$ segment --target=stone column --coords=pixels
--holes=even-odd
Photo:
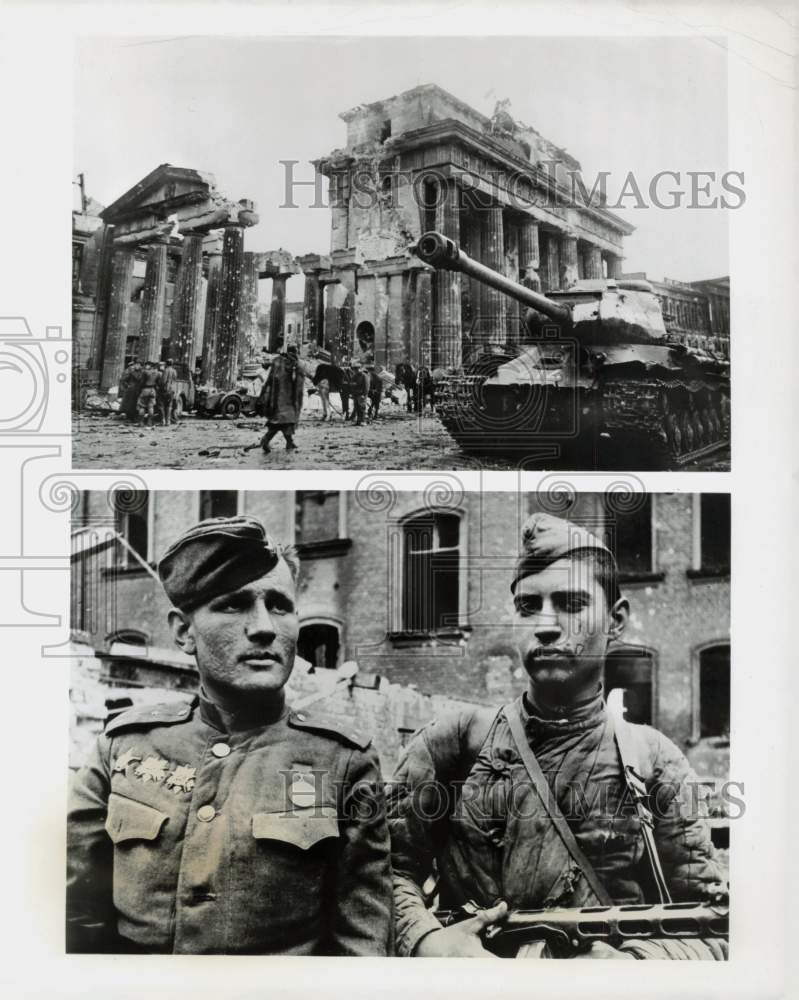
[[[469,312],[468,322],[465,315],[462,315],[463,341],[465,345],[465,354],[467,358],[473,345],[479,341],[482,328],[482,306],[483,284],[470,276],[466,281],[466,296],[468,300]],[[462,237],[461,244],[466,253],[474,260],[482,263],[483,257],[481,235],[481,225],[479,215],[471,214],[465,218],[466,225],[462,225]]]
[[[210,252],[208,256],[208,272],[206,296],[203,338],[203,348],[201,364],[203,382],[212,383],[215,377],[217,329],[222,253]]]
[[[78,359],[79,364],[90,369],[102,370],[103,365],[113,262],[113,240],[114,226],[104,226],[101,245],[98,256],[98,266],[95,305],[95,310],[90,357],[86,359]]]
[[[572,286],[578,279],[577,239],[573,234],[563,233],[560,238],[559,283],[560,289],[566,289]]]
[[[286,286],[289,274],[275,274],[272,279],[272,293],[270,311],[269,340],[268,348],[270,352],[276,352],[280,350],[283,344],[285,335],[285,320]]]
[[[505,267],[504,272],[510,279],[516,282],[520,281],[519,266],[519,231],[517,226],[511,224],[507,228],[507,241],[508,252],[504,256]],[[506,344],[511,345],[519,344],[520,336],[520,304],[514,299],[503,296],[506,304]]]
[[[538,273],[541,262],[539,242],[539,235],[538,224],[527,218],[520,226],[519,235],[519,265],[521,278],[524,283],[535,289],[540,289],[541,283]]]
[[[621,277],[621,257],[615,254],[607,253],[605,256],[607,264],[607,277],[610,279],[617,279]]]
[[[559,242],[557,236],[552,233],[547,233],[544,246],[544,256],[541,271],[542,285],[545,292],[559,289]]]
[[[318,269],[304,270],[305,281],[303,305],[303,322],[306,341],[314,340],[319,347],[323,347],[323,316],[324,312],[322,288],[320,283]]]
[[[599,279],[603,278],[602,262],[602,255],[601,250],[598,246],[589,245],[586,249],[584,257],[585,267],[585,279]]]
[[[101,391],[106,391],[117,384],[123,370],[127,340],[135,254],[133,249],[119,247],[114,249],[111,271],[110,292],[103,356],[103,363],[100,384]]]
[[[168,248],[166,240],[159,240],[149,250],[141,302],[141,316],[139,350],[139,358],[142,362],[149,361],[158,361],[160,357],[165,304]]]
[[[195,361],[195,347],[202,282],[202,253],[203,237],[198,234],[184,237],[181,257],[176,277],[172,311],[172,319],[169,349],[169,355],[180,372],[183,365],[189,373],[193,372]]]
[[[493,205],[481,211],[483,263],[495,271],[504,272],[504,227],[502,206]],[[480,330],[480,341],[483,345],[504,343],[506,339],[507,317],[507,300],[503,294],[484,285],[482,297],[482,322]]]
[[[237,225],[231,225],[224,229],[216,327],[216,353],[213,380],[218,389],[230,389],[235,383],[239,363],[238,350],[238,337],[243,261],[243,229]]]
[[[242,283],[242,295],[239,328],[239,354],[241,363],[254,361],[257,355],[259,335],[257,320],[257,313],[259,278],[257,263],[257,254],[245,252],[243,256]]]
[[[374,355],[376,363],[390,368],[390,358],[388,328],[389,306],[389,275],[375,275],[375,332]]]
[[[432,271],[413,268],[407,272],[407,298],[411,302],[409,340],[409,358],[414,367],[432,367],[432,342],[433,304]]]
[[[460,367],[462,358],[461,289],[461,274],[440,269],[435,276],[435,305],[432,338],[432,367]],[[436,211],[436,229],[444,235],[456,241],[460,239],[459,193],[456,183],[451,180],[442,180]]]
[[[329,196],[331,215],[331,252],[338,250],[346,250],[349,246],[349,176],[347,172],[340,171],[330,174],[329,191]]]

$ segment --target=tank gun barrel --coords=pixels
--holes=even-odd
[[[410,248],[421,260],[437,269],[443,269],[463,273],[513,298],[526,306],[536,310],[559,322],[570,321],[571,313],[568,308],[510,279],[488,267],[470,258],[459,246],[456,242],[435,231],[423,233],[418,242]]]

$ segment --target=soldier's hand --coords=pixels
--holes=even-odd
[[[503,901],[494,906],[478,912],[475,916],[429,934],[422,938],[413,955],[420,957],[495,957],[483,945],[479,934],[487,927],[502,921],[508,912],[508,904]]]
[[[635,956],[627,952],[624,952],[602,941],[593,941],[586,952],[578,956],[591,959],[630,959],[635,960]]]

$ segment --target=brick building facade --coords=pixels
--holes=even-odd
[[[514,645],[509,582],[523,519],[539,508],[565,514],[606,537],[616,552],[633,615],[624,642],[607,661],[606,688],[623,687],[627,717],[656,725],[685,748],[698,746],[705,771],[725,771],[729,720],[729,496],[672,494],[620,496],[582,493],[569,497],[507,493],[461,493],[451,476],[424,494],[376,489],[363,492],[159,492],[124,495],[84,493],[74,528],[72,625],[76,656],[73,689],[75,753],[99,726],[114,701],[183,697],[197,687],[195,665],[175,649],[167,625],[168,603],[151,568],[175,536],[200,517],[237,512],[259,516],[277,538],[296,541],[303,561],[299,597],[301,661],[292,680],[293,697],[320,697],[320,707],[373,733],[388,774],[407,735],[451,700],[497,705],[517,694],[525,679]],[[355,660],[359,671],[349,682],[335,669]]]

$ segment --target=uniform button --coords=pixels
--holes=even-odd
[[[301,713],[297,713],[296,717],[299,721],[304,722],[306,718],[306,716],[305,715]]]
[[[198,819],[204,822],[209,822],[216,816],[216,811],[214,807],[210,805],[205,805],[198,808],[197,815]]]
[[[211,750],[212,754],[218,758],[223,758],[229,755],[231,751],[230,746],[224,743],[217,743],[212,746]]]

